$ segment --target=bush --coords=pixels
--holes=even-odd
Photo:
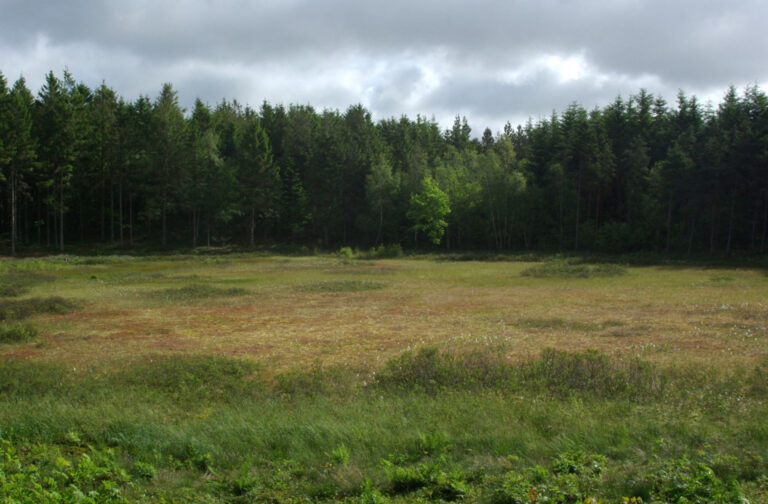
[[[382,245],[370,249],[366,257],[370,259],[385,258],[397,258],[402,257],[404,254],[401,244]]]
[[[358,257],[358,252],[353,250],[351,247],[345,246],[340,248],[336,255],[342,259],[352,259]]]

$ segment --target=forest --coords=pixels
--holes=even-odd
[[[258,110],[227,99],[213,106],[197,100],[192,111],[183,109],[173,85],[165,83],[157,96],[127,101],[104,83],[93,90],[65,71],[60,79],[51,71],[35,96],[22,77],[12,84],[0,74],[0,248],[12,254],[34,247],[65,251],[68,244],[158,248],[196,246],[294,244],[331,250],[341,246],[368,247],[391,243],[414,249],[632,252],[639,251],[685,254],[765,253],[768,230],[768,97],[757,85],[726,90],[719,105],[706,105],[680,91],[674,105],[644,90],[591,111],[576,103],[548,117],[474,137],[466,119],[458,116],[448,131],[424,116],[391,118],[376,122],[362,104],[344,110],[317,110],[309,105],[277,105],[263,102]]]

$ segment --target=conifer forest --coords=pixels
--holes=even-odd
[[[705,104],[681,91],[673,104],[644,90],[589,111],[578,103],[520,126],[475,134],[464,117],[457,116],[451,129],[443,130],[434,118],[401,116],[375,121],[363,105],[352,105],[344,111],[316,109],[309,105],[263,103],[256,108],[227,100],[213,105],[197,100],[191,110],[182,109],[172,84],[164,84],[158,94],[127,101],[105,84],[93,90],[65,71],[60,78],[50,71],[38,92],[29,89],[23,77],[12,83],[0,75],[0,248],[13,254],[32,246],[65,252],[70,244],[109,244],[126,248],[287,244],[333,249],[343,246],[366,247],[389,244],[421,249],[696,253],[700,254],[765,253],[768,234],[768,97],[758,86],[726,89],[719,104]]]

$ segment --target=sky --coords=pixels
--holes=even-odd
[[[486,127],[497,133],[507,121],[515,125],[547,116],[576,102],[589,109],[611,103],[619,94],[625,98],[643,88],[673,103],[680,89],[716,106],[729,86],[743,87],[768,83],[768,3],[764,0],[382,0],[48,0],[0,0],[0,70],[11,83],[22,75],[35,93],[50,69],[60,77],[66,67],[76,79],[94,88],[104,82],[129,101],[145,94],[155,99],[165,81],[173,84],[184,107],[190,108],[196,97],[213,106],[224,98],[257,107],[263,102],[309,104],[320,110],[327,108],[343,111],[352,104],[364,104],[376,120],[404,115],[433,117],[446,129],[457,115],[466,116],[476,136]]]

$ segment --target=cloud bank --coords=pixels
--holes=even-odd
[[[11,82],[22,74],[35,92],[49,69],[59,73],[67,66],[76,79],[95,87],[103,81],[129,100],[143,94],[155,97],[164,81],[173,83],[187,107],[198,97],[213,105],[224,97],[257,106],[262,102],[311,104],[318,108],[343,108],[361,102],[379,119],[405,114],[434,116],[447,128],[456,114],[466,115],[478,134],[486,125],[497,131],[507,121],[515,123],[548,115],[576,101],[588,108],[606,104],[620,94],[627,96],[643,87],[672,101],[678,88],[716,102],[729,85],[759,84],[768,80],[768,32],[763,25],[768,16],[768,4],[762,1],[682,0],[671,2],[656,0],[484,0],[470,3],[458,0],[381,2],[328,0],[236,0],[36,1],[0,0],[0,69]]]

